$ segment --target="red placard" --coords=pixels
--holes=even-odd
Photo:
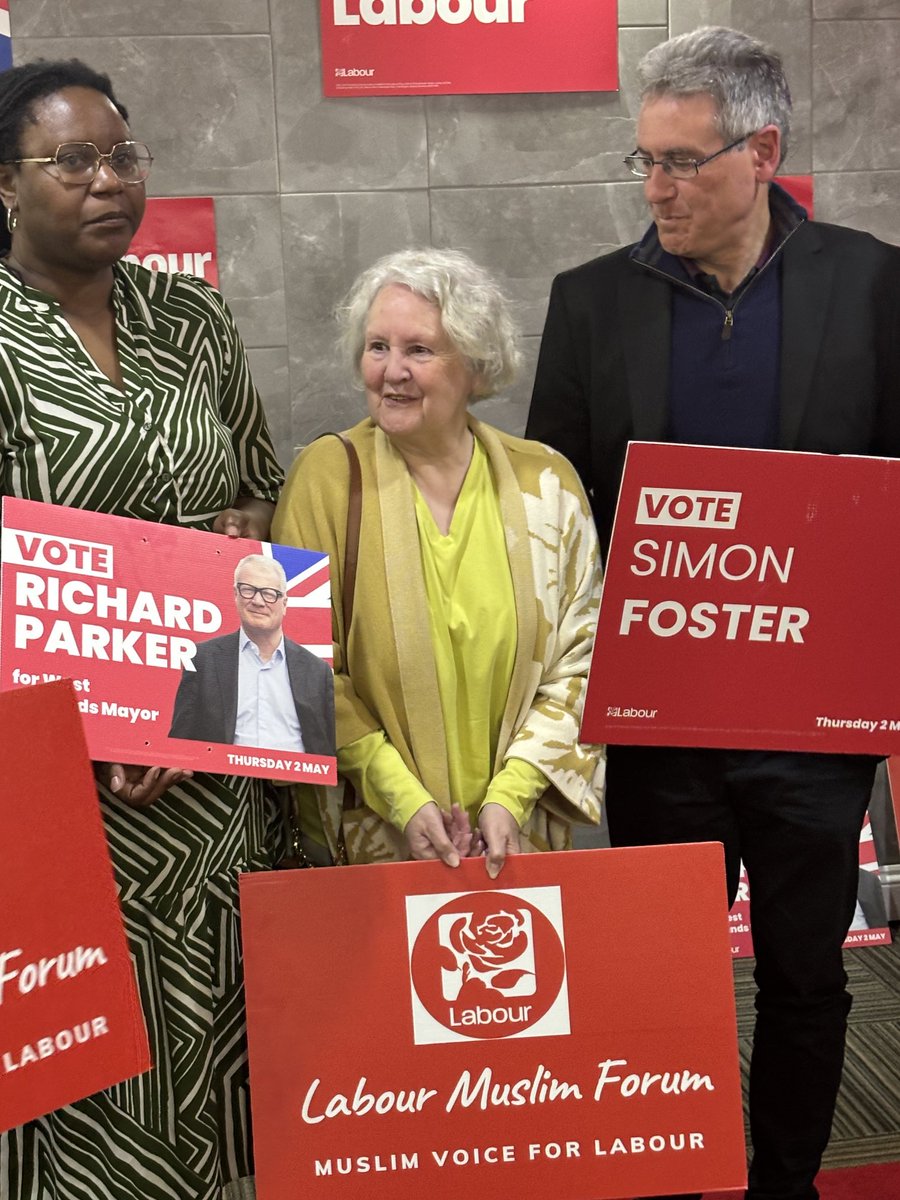
[[[894,811],[894,817],[897,825],[898,833],[900,833],[900,757],[893,757],[888,759],[887,766],[889,785]]]
[[[900,591],[900,559],[889,551],[900,539],[900,460],[646,443],[633,443],[628,451],[611,546],[581,735],[588,742],[883,754],[900,750],[900,652],[893,599]]]
[[[805,208],[809,219],[813,219],[814,213],[814,178],[810,175],[798,175],[794,176],[779,176],[776,181],[784,189]]]
[[[0,735],[4,776],[0,799],[0,844],[4,849],[0,894],[0,1130],[6,1130],[149,1069],[149,1050],[91,771],[72,686],[63,682],[0,695]]]
[[[321,0],[323,91],[325,96],[361,96],[594,91],[617,90],[617,0]]]
[[[514,856],[494,883],[487,879],[483,860],[465,859],[457,870],[427,862],[241,876],[241,894],[258,1200],[294,1200],[296,1196],[450,1200],[462,1195],[518,1200],[527,1195],[586,1200],[743,1186],[745,1159],[722,851],[717,844]],[[651,935],[660,924],[659,892],[646,881],[661,878],[685,881],[665,894],[664,937]]]
[[[329,745],[315,745],[318,707],[333,707],[333,684],[309,657],[330,662],[332,650],[327,554],[4,497],[0,586],[0,690],[28,686],[63,676],[74,680],[91,758],[103,761],[162,765],[299,782],[334,783],[336,776],[332,716],[326,716]],[[238,562],[251,553],[280,562],[287,579],[287,605],[283,621],[284,649],[305,752],[232,744],[238,684],[238,613],[233,579]],[[194,718],[174,724],[177,694],[190,672],[206,707],[221,700],[221,741],[209,733],[193,738]],[[213,670],[221,681],[214,695],[208,681]],[[216,646],[198,653],[198,646],[215,639]]]
[[[192,274],[218,287],[217,253],[214,206],[212,198],[187,198],[151,198],[147,200],[144,218],[125,258],[153,270],[180,272]]]
[[[859,848],[859,879],[856,911],[843,944],[845,948],[859,949],[890,943],[892,939],[881,889],[878,864],[870,821],[867,813],[861,833]],[[732,952],[735,958],[751,957],[754,953],[751,931],[751,893],[745,867],[742,862],[736,899],[729,914]]]

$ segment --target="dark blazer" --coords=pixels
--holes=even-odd
[[[193,671],[184,670],[176,696],[169,737],[216,743],[233,744],[237,715],[240,633],[235,632],[198,644]],[[286,661],[305,753],[335,756],[335,738],[333,675],[328,665],[302,646],[285,638],[284,643]]]
[[[900,457],[900,249],[855,230],[807,221],[794,232],[782,249],[782,326],[780,356],[780,449]],[[603,550],[607,551],[627,441],[667,441],[672,284],[630,260],[630,246],[562,273],[553,282],[526,435],[549,444],[572,460],[590,496]]]

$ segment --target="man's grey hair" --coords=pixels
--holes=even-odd
[[[666,96],[687,96],[705,93],[710,95],[716,107],[716,125],[725,145],[772,123],[781,129],[781,162],[785,158],[789,142],[792,103],[781,57],[770,47],[747,34],[725,27],[705,26],[673,38],[649,51],[638,64],[642,100]]]
[[[286,593],[287,589],[287,579],[283,566],[277,560],[261,554],[251,554],[242,558],[235,567],[234,580],[235,586],[239,581],[239,575],[243,567],[248,566],[265,569],[279,580],[281,590]]]
[[[428,248],[404,250],[384,257],[359,276],[336,312],[341,329],[341,344],[349,366],[359,381],[368,314],[377,295],[384,287],[395,284],[405,287],[438,307],[443,328],[452,343],[480,379],[476,399],[492,395],[512,382],[519,365],[518,332],[507,300],[500,288],[486,272],[462,252]]]

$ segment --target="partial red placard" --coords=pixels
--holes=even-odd
[[[72,685],[61,682],[0,695],[0,740],[4,782],[0,794],[0,844],[4,849],[0,888],[0,1128],[6,1130],[149,1069],[149,1050],[96,794]]]
[[[632,442],[629,447],[613,533],[582,729],[584,741],[609,743],[888,754],[900,750],[900,653],[893,599],[900,589],[900,559],[889,551],[900,540],[900,461],[886,459]]]
[[[880,880],[880,875],[871,824],[867,813],[861,833],[859,848],[859,871],[856,909],[844,943],[844,948],[858,949],[888,944],[892,941]],[[751,931],[751,891],[745,867],[742,862],[737,894],[729,915],[732,952],[735,958],[751,957],[754,953]]]
[[[147,200],[144,218],[125,258],[153,270],[192,274],[218,287],[217,250],[214,205],[213,199],[208,197],[181,197],[177,198],[151,198]]]
[[[306,653],[330,664],[332,652],[328,556],[321,553],[6,497],[3,501],[2,570],[0,577],[0,690],[32,686],[62,676],[74,680],[91,758],[105,761],[162,765],[299,782],[334,783],[336,776],[333,737],[313,748],[319,707],[333,706],[333,683],[320,687]],[[239,619],[233,578],[240,559],[257,553],[282,565],[287,581],[287,606],[283,621],[284,651],[305,751],[231,744],[237,700]],[[177,695],[184,676],[200,669],[197,645],[216,639],[215,661],[200,657],[221,675],[222,725],[230,705],[230,733],[196,738],[182,727],[171,738]],[[225,666],[218,655],[233,651]]]
[[[896,822],[898,831],[900,834],[900,756],[896,756],[888,759],[887,764],[887,768],[890,792],[894,810],[894,818]]]
[[[321,0],[323,92],[326,97],[359,96],[615,91],[618,86],[617,53],[617,0]]]
[[[426,862],[241,876],[241,894],[258,1200],[291,1200],[301,1194],[345,1200],[456,1200],[461,1195],[507,1200],[538,1196],[585,1200],[744,1186],[745,1159],[722,849],[704,845],[515,856],[492,884],[480,859],[465,860],[457,870]],[[666,890],[664,913],[650,879],[685,881]]]
[[[806,209],[809,219],[813,219],[814,213],[814,178],[810,175],[777,176],[776,182]]]

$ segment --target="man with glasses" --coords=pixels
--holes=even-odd
[[[252,554],[241,559],[235,571],[234,592],[241,630],[199,643],[192,667],[184,670],[176,697],[169,737],[333,756],[335,752],[333,684],[331,669],[307,649],[283,636],[282,627],[287,605],[287,582],[281,563],[262,555]]]
[[[900,456],[900,251],[858,231],[815,223],[774,181],[790,136],[791,100],[780,57],[761,43],[732,29],[704,28],[672,39],[649,52],[639,66],[642,95],[635,150],[624,162],[642,181],[653,224],[640,242],[563,273],[553,283],[526,433],[568,455],[589,491],[604,553],[609,540],[627,441],[634,440]],[[608,755],[606,796],[611,838],[617,846],[715,840],[723,842],[732,901],[742,855],[750,876],[758,997],[749,1099],[753,1146],[747,1200],[815,1200],[814,1180],[828,1139],[841,1073],[849,998],[840,948],[855,907],[859,833],[874,775],[875,759],[838,755],[612,746]]]

